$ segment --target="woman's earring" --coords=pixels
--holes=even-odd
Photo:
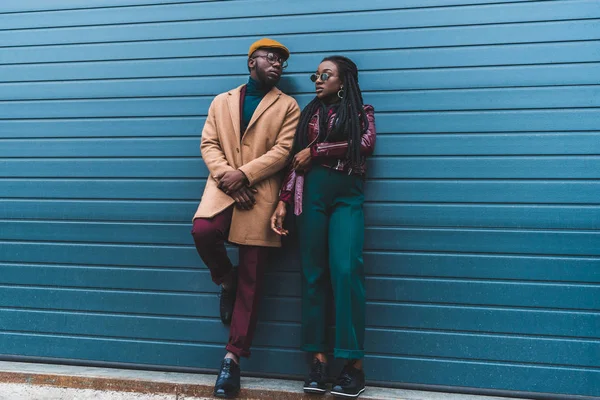
[[[337,93],[337,95],[341,100],[344,97],[345,93],[343,89],[343,85]]]

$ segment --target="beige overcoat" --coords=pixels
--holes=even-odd
[[[234,207],[229,237],[229,241],[235,244],[274,247],[281,246],[281,238],[270,229],[270,219],[276,207],[281,180],[280,170],[285,166],[290,153],[296,128],[301,113],[296,101],[276,88],[267,93],[258,106],[242,137],[240,130],[240,99],[242,86],[217,96],[211,104],[203,131],[200,148],[203,159],[209,171],[206,187],[194,218],[210,218],[234,204],[234,200],[217,188],[217,178],[224,172],[239,169],[247,176],[250,185],[258,191],[255,196],[256,203],[253,209],[247,211]]]

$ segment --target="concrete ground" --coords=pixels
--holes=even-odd
[[[86,389],[59,388],[48,386],[22,384],[0,383],[0,400],[210,400],[206,397],[186,397],[182,395],[172,394],[150,394],[108,391],[103,391]]]
[[[0,400],[167,400],[203,400],[211,398],[215,375],[115,369],[11,362],[0,362]],[[302,393],[302,383],[297,381],[255,378],[242,378],[242,391],[239,398],[243,400],[315,400],[315,396]],[[373,387],[369,387],[359,399],[364,400],[506,400],[508,398],[405,390]],[[318,399],[333,400],[330,395]]]

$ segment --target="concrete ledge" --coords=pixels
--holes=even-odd
[[[53,387],[147,394],[169,394],[178,397],[211,397],[215,379],[214,375],[131,370],[57,365],[11,362],[0,362],[0,382],[15,384],[51,386]],[[242,378],[243,388],[239,398],[247,400],[298,400],[333,399],[328,395],[323,397],[304,394],[301,389],[301,382],[294,381],[254,378]],[[507,398],[429,392],[369,387],[360,398],[366,400],[498,400]]]

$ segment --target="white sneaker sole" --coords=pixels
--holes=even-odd
[[[357,394],[348,394],[339,392],[331,391],[331,395],[338,397],[351,398],[357,398],[364,392],[366,388],[362,388]]]
[[[326,394],[324,393],[328,391],[326,389],[322,389],[305,387],[304,389],[304,393],[321,394]]]
[[[303,388],[305,393],[320,394],[324,394],[326,393],[326,389],[322,389],[309,387],[305,387]]]

